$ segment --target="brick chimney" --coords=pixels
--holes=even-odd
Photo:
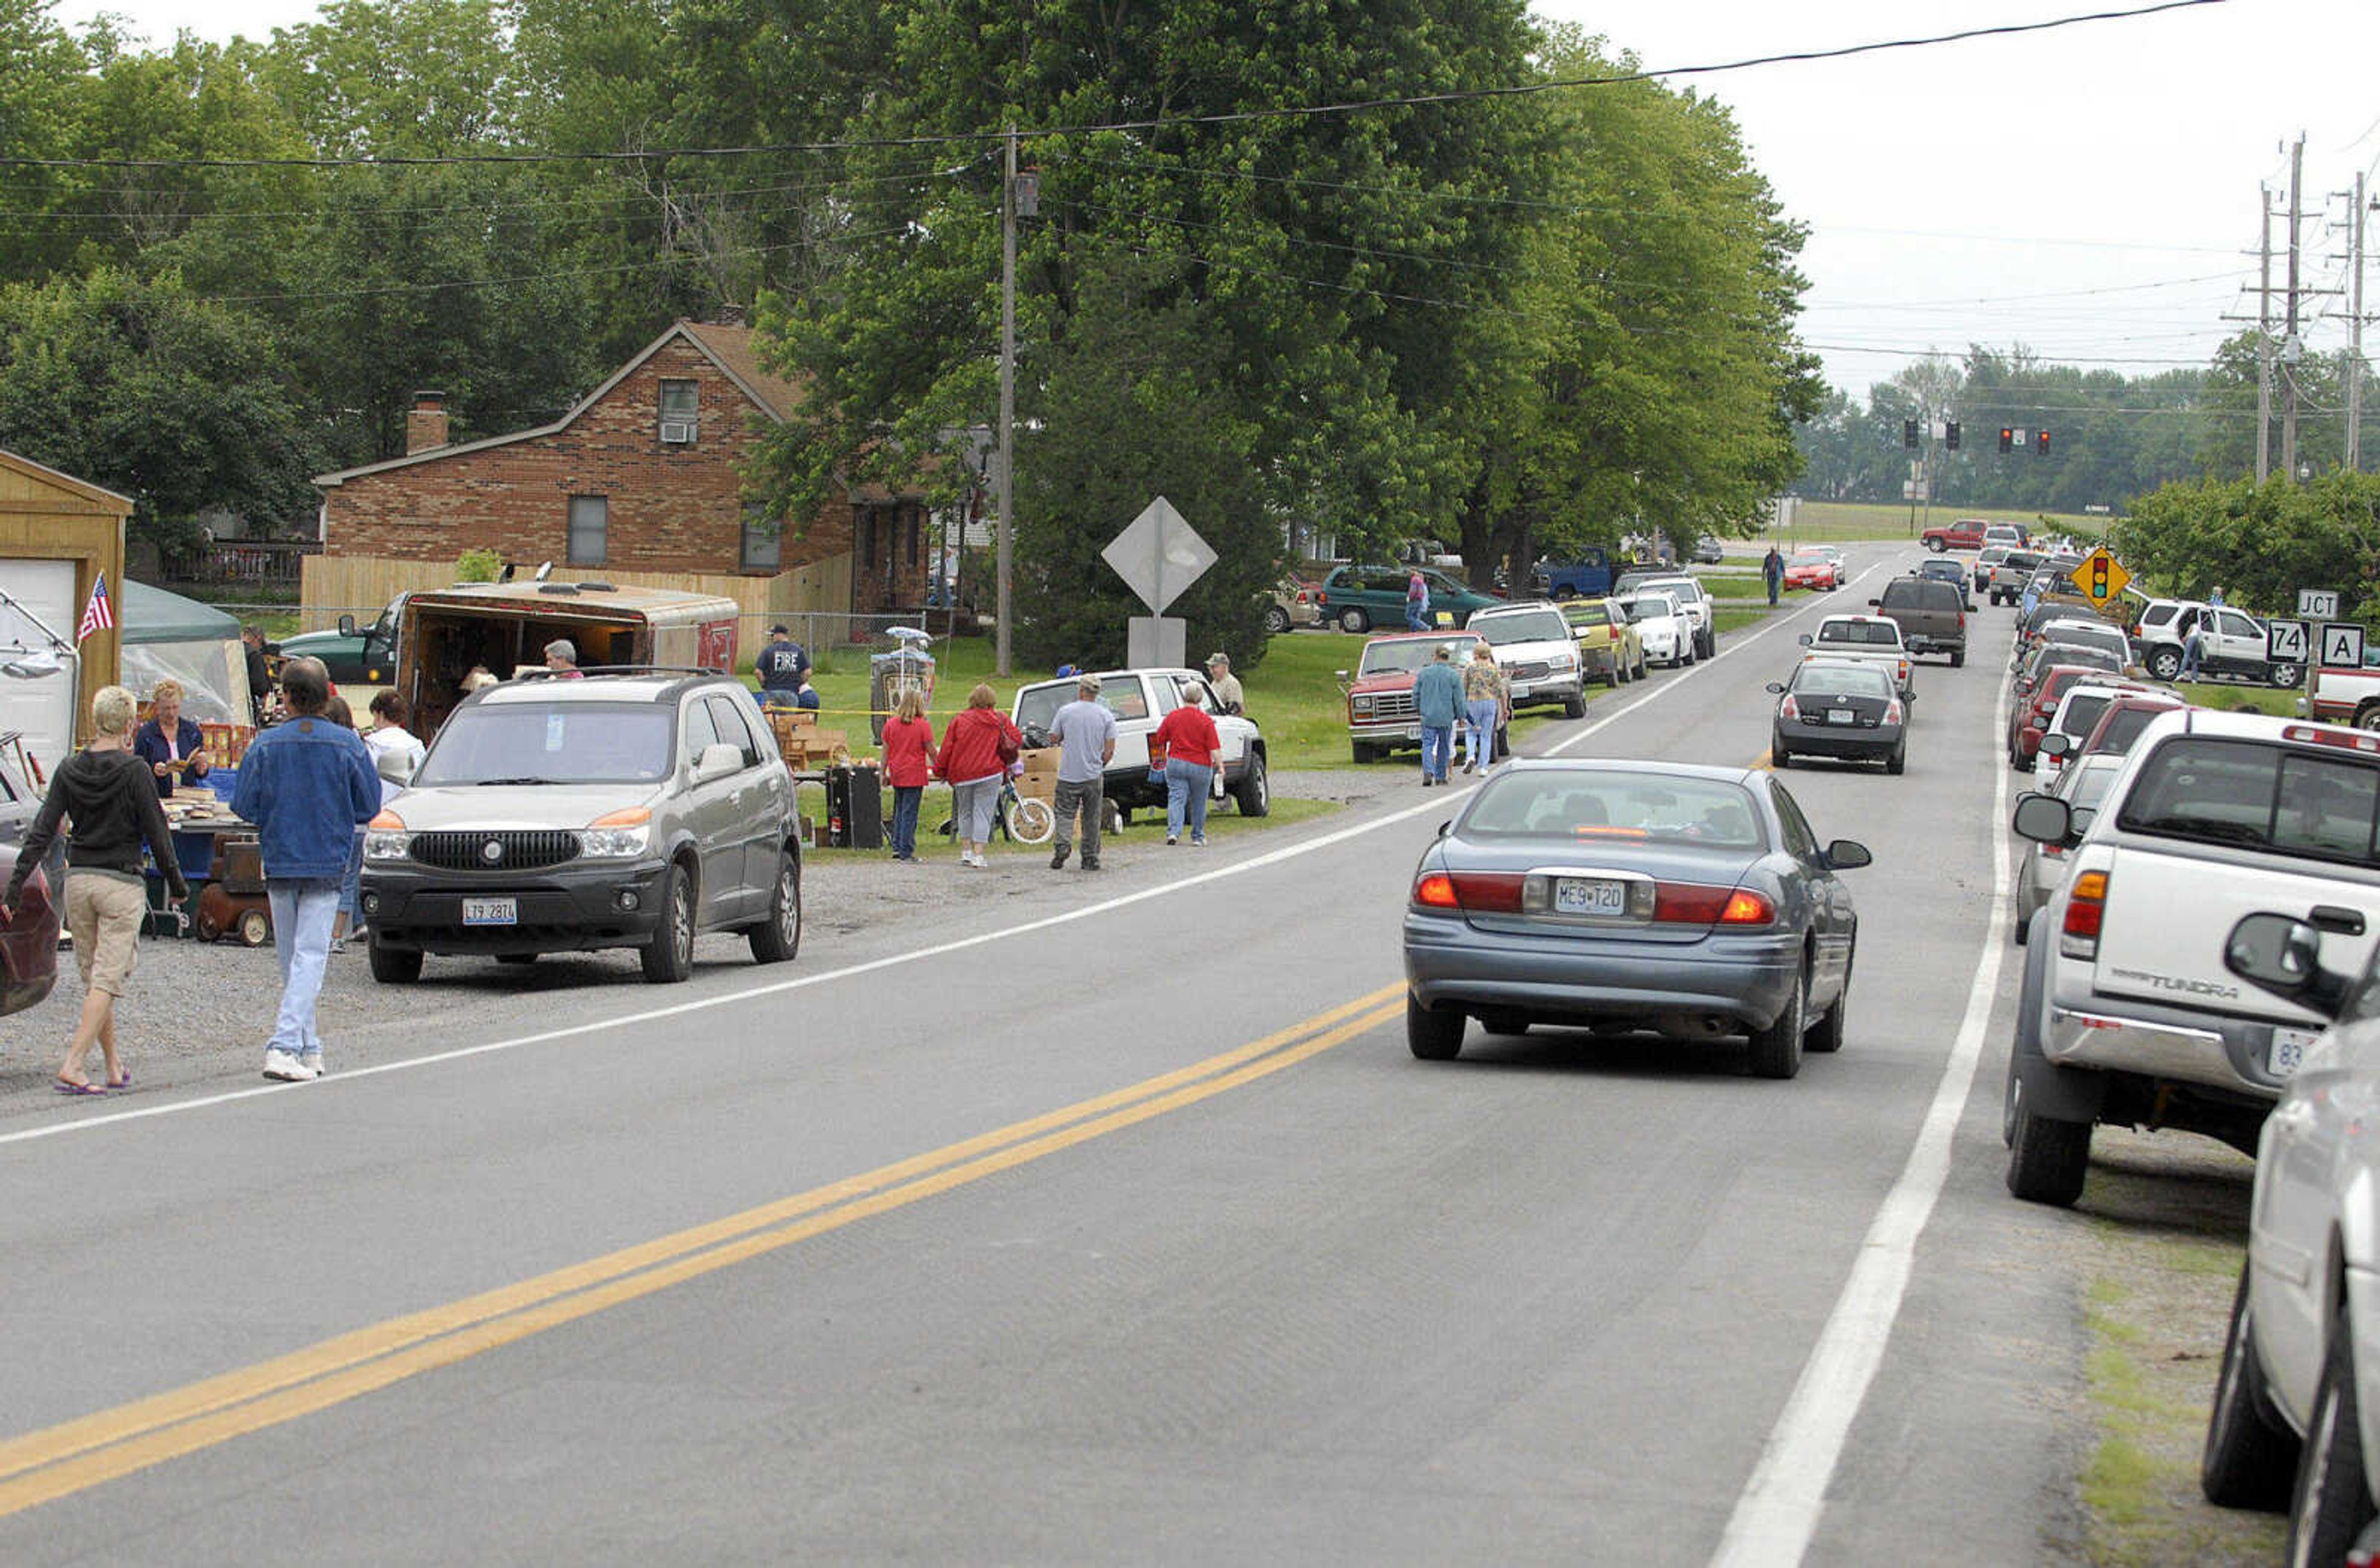
[[[414,394],[414,406],[407,417],[406,453],[409,456],[449,444],[449,419],[443,406],[443,393],[436,390],[421,390]]]

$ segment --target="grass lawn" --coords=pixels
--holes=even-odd
[[[1914,515],[1918,520],[1912,527],[1911,508],[1905,505],[1803,501],[1795,507],[1796,524],[1780,537],[1794,543],[1915,539],[1925,525],[1926,510],[1920,506]],[[1941,526],[1962,517],[2037,526],[2046,515],[2053,529],[2072,534],[2078,541],[2102,539],[2110,521],[2108,517],[2050,514],[2002,508],[1953,508],[1937,505],[1931,509],[1932,526]]]
[[[2304,694],[2297,688],[2285,689],[2227,682],[2177,683],[2172,689],[2191,703],[2219,711],[2252,711],[2290,718],[2301,717],[2300,702]]]

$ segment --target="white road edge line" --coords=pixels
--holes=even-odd
[[[1729,1520],[1711,1563],[1717,1568],[1789,1568],[1803,1562],[1824,1513],[1827,1493],[1849,1433],[1885,1355],[1912,1270],[1914,1251],[1947,1180],[1953,1136],[1972,1088],[2005,956],[2010,890],[2008,769],[1998,769],[1993,807],[1993,895],[1986,918],[1983,950],[1958,1035],[1903,1170],[1874,1217],[1847,1280]],[[1995,706],[1995,735],[2006,725],[2006,690]]]
[[[1287,861],[1420,816],[1442,811],[1478,785],[1473,783],[1364,822],[1190,876],[1043,918],[841,967],[675,1004],[350,1070],[297,1085],[279,1083],[181,1100],[0,1134],[0,1146],[26,1143],[261,1098],[329,1089],[377,1077],[598,1032],[656,1023],[744,1001],[792,992],[1099,917],[1112,911]],[[1568,749],[1667,693],[1712,664],[1828,602],[1822,600],[1797,611],[1782,612],[1767,625],[1675,676],[1644,697],[1598,719],[1542,754],[1550,755]],[[1847,588],[1877,569],[1870,566]]]

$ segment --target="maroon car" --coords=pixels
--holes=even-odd
[[[46,873],[37,869],[28,879],[11,919],[0,927],[0,1016],[35,1006],[49,995],[56,981],[59,914]],[[0,845],[0,890],[14,876],[18,849],[12,845]]]

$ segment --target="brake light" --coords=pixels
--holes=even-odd
[[[405,831],[405,825],[401,818],[394,810],[383,808],[368,824],[369,829],[379,831]]]
[[[1883,723],[1889,725],[1897,725],[1904,723],[1904,711],[1900,701],[1897,699],[1889,700],[1883,716]]]
[[[1801,717],[1800,710],[1793,695],[1789,693],[1784,696],[1780,704],[1779,716],[1785,719],[1799,721]]]
[[[1742,926],[1767,925],[1774,920],[1776,911],[1772,901],[1757,892],[1740,888],[1733,892],[1720,914],[1718,924]]]
[[[1412,901],[1421,907],[1489,913],[1521,913],[1524,877],[1516,873],[1464,873],[1430,872],[1416,880]]]
[[[2319,744],[2370,753],[2380,753],[2380,736],[2362,732],[2310,725],[2291,724],[2284,727],[2282,734],[2284,740]]]
[[[2094,959],[2104,919],[2104,908],[2109,880],[2107,872],[2095,870],[2080,873],[2074,880],[2063,918],[2059,951],[2062,957]]]

